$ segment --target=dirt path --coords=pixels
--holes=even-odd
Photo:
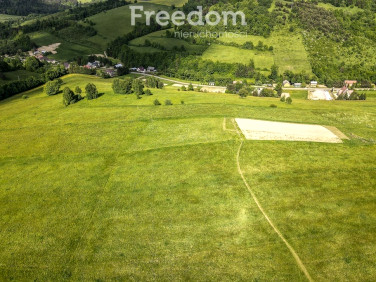
[[[238,171],[244,183],[256,204],[263,215],[273,229],[278,235],[280,238],[285,244],[290,251],[294,258],[297,264],[304,274],[309,281],[313,281],[313,280],[297,253],[294,249],[288,242],[282,234],[277,228],[266,213],[259,202],[256,196],[247,182],[243,173],[240,166],[240,160],[239,162],[241,150],[243,146],[244,140],[242,140],[237,153],[237,160],[236,158]]]

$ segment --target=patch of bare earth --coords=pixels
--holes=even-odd
[[[321,142],[330,143],[342,143],[342,139],[338,136],[340,131],[337,129],[337,134],[334,133],[329,129],[319,125],[300,124],[257,120],[249,119],[235,119],[238,125],[246,139],[251,140],[268,140],[291,141]]]

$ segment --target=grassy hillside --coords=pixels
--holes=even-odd
[[[289,32],[287,28],[278,29],[272,33],[270,37],[266,38],[259,36],[255,36],[251,35],[234,37],[221,37],[218,39],[222,42],[227,43],[233,42],[239,44],[243,44],[248,41],[252,42],[256,46],[260,40],[261,41],[268,46],[273,46],[273,53],[262,52],[263,56],[271,57],[278,66],[280,71],[283,72],[289,70],[297,73],[303,71],[308,74],[312,74],[312,71],[306,50],[303,41],[303,37],[300,30]],[[229,51],[229,56],[239,61],[241,57]],[[262,60],[256,54],[255,61]],[[269,65],[271,59],[269,57]],[[268,65],[266,65],[267,69]]]
[[[252,58],[255,62],[256,68],[264,69],[265,68],[270,69],[274,63],[273,56],[271,52],[263,52],[265,51],[260,52],[252,50],[247,50],[234,47],[215,44],[213,44],[203,53],[202,58],[208,60],[217,61],[227,63],[248,63]]]
[[[151,42],[151,43],[155,43],[159,45],[164,47],[167,50],[171,50],[175,47],[181,48],[182,45],[185,49],[190,52],[202,52],[204,47],[199,45],[190,44],[190,43],[184,40],[176,38],[166,38],[166,30],[161,30],[163,31],[159,31],[148,34],[148,35],[137,38],[131,41],[129,45],[132,46],[142,46],[145,44],[145,40],[147,40]],[[142,53],[142,48],[141,50],[135,49]]]
[[[91,42],[100,46],[104,51],[109,42],[117,38],[118,37],[126,34],[133,30],[133,26],[131,26],[131,14],[130,5],[125,6],[114,9],[100,13],[88,18],[90,20],[94,22],[95,24],[94,28],[97,30],[98,34],[90,39]],[[163,7],[164,11],[169,9],[167,7],[149,3],[142,3],[145,11],[157,11]],[[140,19],[141,23],[144,19]],[[136,5],[142,5],[140,3]]]
[[[93,45],[70,42],[51,34],[47,32],[36,32],[31,34],[32,40],[39,46],[44,46],[56,43],[62,43],[56,50],[58,54],[49,55],[49,57],[55,59],[64,61],[80,55],[83,56],[93,54],[102,54],[103,50],[100,47]]]
[[[3,22],[5,22],[11,20],[16,20],[22,17],[14,15],[3,14],[0,14],[0,23]]]
[[[76,74],[64,77],[65,86],[73,87],[93,82],[104,95],[93,101],[84,100],[66,108],[62,104],[62,95],[47,97],[40,88],[27,92],[29,99],[21,99],[21,94],[0,103],[0,166],[1,170],[0,187],[0,276],[2,280],[64,280],[305,280],[288,250],[264,219],[244,186],[236,167],[236,155],[240,142],[236,132],[223,130],[224,117],[227,129],[234,129],[230,118],[238,117],[320,124],[336,126],[352,139],[342,144],[326,144],[299,142],[246,141],[240,156],[240,164],[251,186],[266,211],[298,253],[314,280],[372,280],[376,275],[374,265],[376,195],[375,159],[376,93],[370,93],[367,101],[321,101],[306,101],[298,92],[291,106],[274,99],[249,97],[241,100],[237,95],[181,92],[169,87],[164,90],[153,90],[154,95],[138,99],[133,95],[113,95],[110,81]],[[171,100],[174,106],[153,106],[154,99]],[[278,108],[269,107],[273,102]]]
[[[355,14],[363,11],[364,10],[356,6],[350,7],[338,7],[331,5],[333,4],[327,3],[318,3],[318,6],[324,8],[328,10],[340,10],[348,14]]]
[[[169,6],[174,5],[177,7],[180,7],[184,5],[189,0],[140,0],[139,3],[145,2],[157,4],[165,5]]]

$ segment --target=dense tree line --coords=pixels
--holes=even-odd
[[[31,77],[24,80],[16,81],[15,81],[1,85],[0,86],[0,100],[2,100],[10,97],[19,93],[23,92],[41,85],[45,83],[45,79],[35,77]]]
[[[130,3],[123,0],[111,0],[103,1],[89,5],[83,5],[79,4],[77,0],[56,1],[50,0],[0,0],[0,13],[17,15],[24,16],[31,14],[51,14],[69,8],[71,14],[74,15],[75,19],[82,19],[105,10],[116,8]],[[73,9],[71,4],[76,4]]]
[[[55,2],[47,3],[46,1],[38,0],[0,0],[0,13],[6,14],[10,14],[24,16],[34,13],[35,14],[45,14],[54,13],[63,7],[59,2]]]
[[[27,35],[21,34],[16,36],[12,39],[6,39],[0,40],[0,55],[9,54],[16,54],[20,52],[24,52],[30,50],[35,47],[37,47],[35,43],[31,41],[30,37]]]
[[[34,57],[29,57],[22,63],[20,59],[14,58],[0,58],[0,73],[11,71],[22,70],[27,70],[36,73],[37,75],[26,79],[15,81],[8,82],[0,85],[0,100],[2,100],[17,94],[31,89],[41,85],[49,81],[53,80],[62,76],[67,73],[65,69],[62,65],[55,66],[47,64],[42,63]]]
[[[373,0],[323,0],[319,2],[321,2],[328,3],[338,7],[351,6],[356,6],[363,9],[374,9],[376,8],[375,3]],[[317,0],[313,2],[318,2]]]

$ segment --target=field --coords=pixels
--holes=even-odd
[[[131,26],[131,13],[130,6],[128,5],[100,13],[88,18],[90,20],[94,22],[95,24],[94,28],[97,30],[98,34],[90,39],[90,41],[97,45],[101,46],[104,51],[108,43],[120,36],[127,34],[133,30],[133,26]],[[157,11],[163,9],[168,11],[170,9],[168,7],[154,4],[150,3],[143,3],[144,11]],[[144,18],[139,20],[143,23]],[[141,6],[141,3],[136,4]]]
[[[153,33],[151,33],[145,36],[137,38],[133,40],[128,44],[135,47],[138,46],[142,46],[145,44],[145,40],[149,40],[152,43],[156,43],[166,48],[166,50],[171,50],[175,47],[181,48],[183,45],[185,49],[190,52],[202,52],[204,47],[199,45],[190,44],[190,43],[184,40],[176,38],[166,38],[166,32],[167,31],[163,30],[162,31],[158,31]],[[142,52],[144,50],[142,49],[138,50],[137,48],[138,52]],[[161,51],[159,50],[157,49],[157,51]]]
[[[333,4],[327,3],[318,3],[318,6],[324,8],[328,10],[342,10],[345,14],[347,13],[351,15],[351,14],[355,14],[361,12],[365,11],[364,10],[356,6],[352,7],[338,7],[331,5]]]
[[[50,55],[47,57],[59,60],[69,60],[79,55],[83,56],[93,54],[101,54],[103,51],[99,48],[92,45],[88,46],[82,44],[71,42],[66,41],[63,39],[55,36],[47,32],[35,32],[30,35],[33,41],[40,46],[46,46],[51,44],[60,43],[62,44],[56,49],[57,54]]]
[[[293,105],[288,105],[272,98],[248,97],[242,100],[237,95],[182,92],[169,87],[163,90],[152,89],[154,95],[136,99],[135,95],[114,95],[111,89],[111,81],[83,75],[69,75],[63,78],[65,85],[72,88],[94,82],[103,96],[93,101],[84,100],[65,108],[62,104],[62,95],[47,97],[41,87],[27,92],[29,99],[22,99],[20,94],[0,102],[0,280],[7,280],[224,280],[306,280],[288,249],[264,218],[244,184],[237,170],[237,155],[241,138],[236,132],[231,118],[247,118],[334,126],[351,138],[342,144],[265,141],[245,141],[240,151],[239,163],[246,179],[267,214],[298,254],[314,280],[346,280],[369,281],[375,279],[376,185],[376,92],[368,92],[367,101],[309,101],[292,92]],[[173,101],[173,106],[153,106],[154,99]]]
[[[234,42],[238,44],[244,44],[245,42],[250,41],[255,45],[260,41],[269,46],[273,46],[273,52],[262,52],[261,54],[268,57],[268,61],[272,58],[279,68],[280,72],[288,70],[292,71],[296,73],[303,71],[308,74],[312,74],[312,70],[308,59],[308,55],[305,49],[302,38],[303,38],[299,31],[289,32],[287,28],[274,31],[268,39],[260,36],[255,36],[251,35],[236,37],[221,37],[219,40],[226,43]],[[238,62],[242,61],[242,57],[238,57],[238,54],[234,55],[229,51],[227,55],[235,60],[237,58]],[[259,55],[255,55],[255,61]],[[260,61],[264,61],[261,57]]]
[[[273,57],[271,52],[261,52],[253,50],[249,50],[241,49],[236,47],[220,45],[216,44],[213,44],[203,53],[202,58],[206,60],[217,61],[227,63],[243,63],[248,64],[251,59],[253,59],[255,63],[255,68],[265,69],[265,68],[270,70],[271,67],[274,63]]]
[[[5,22],[11,20],[16,20],[21,18],[21,17],[16,15],[0,14],[0,23],[3,22]]]
[[[184,5],[187,1],[188,0],[140,0],[139,3],[145,2],[164,5],[170,6],[174,4],[176,7],[180,7]]]

